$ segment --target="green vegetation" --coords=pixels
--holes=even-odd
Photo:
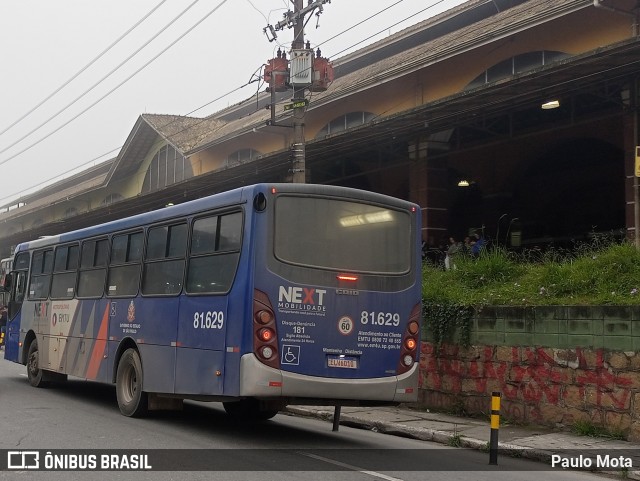
[[[546,251],[528,251],[517,253],[497,247],[487,249],[476,259],[463,255],[454,258],[455,269],[445,270],[440,266],[423,264],[423,313],[425,333],[438,345],[444,340],[453,340],[466,347],[470,341],[470,320],[473,312],[485,306],[598,305],[640,305],[640,252],[631,243],[595,238],[592,243],[576,245],[572,250],[550,249]]]
[[[462,445],[462,436],[459,434],[455,434],[447,441],[448,446],[453,447],[461,447]]]
[[[423,271],[423,298],[426,306],[439,306],[443,309],[460,311],[465,309],[493,305],[640,305],[640,252],[629,242],[618,243],[599,241],[578,246],[572,251],[549,250],[543,253],[531,251],[519,254],[496,248],[487,249],[477,260],[464,256],[457,257],[455,261],[456,269],[446,271],[438,267],[425,264]]]
[[[608,438],[618,440],[622,440],[626,439],[624,433],[617,431],[612,431],[602,426],[596,425],[590,421],[581,420],[575,422],[572,427],[572,432],[580,436]]]

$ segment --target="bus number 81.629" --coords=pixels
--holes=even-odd
[[[195,329],[201,328],[206,329],[222,329],[224,322],[224,315],[222,311],[208,311],[206,312],[195,312],[194,317],[193,324]]]
[[[383,326],[398,326],[400,322],[400,316],[398,313],[378,312],[373,311],[369,312],[365,311],[361,311],[361,324],[367,324]]]

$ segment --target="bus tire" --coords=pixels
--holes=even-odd
[[[141,417],[147,414],[148,408],[148,400],[147,393],[142,390],[143,386],[143,373],[142,366],[139,354],[136,349],[130,348],[123,353],[118,364],[116,378],[116,392],[119,408],[122,414],[129,417]]]
[[[240,421],[258,422],[268,420],[274,417],[280,411],[276,410],[260,410],[260,404],[258,400],[251,398],[246,398],[239,401],[227,402],[223,402],[223,406],[227,414],[235,420]]]
[[[45,375],[42,369],[40,369],[39,362],[39,353],[37,340],[35,338],[29,346],[27,358],[27,375],[30,385],[34,387],[43,387],[47,384]]]

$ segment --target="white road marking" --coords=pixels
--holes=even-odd
[[[362,468],[344,463],[334,460],[320,456],[309,453],[300,452],[299,454],[342,467],[365,474],[375,477],[383,479],[389,481],[403,481],[402,479],[389,476],[373,471],[366,470]]]

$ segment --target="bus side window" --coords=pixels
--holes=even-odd
[[[220,216],[219,233],[219,237],[217,250],[222,251],[239,250],[241,246],[242,224],[242,213],[235,213],[228,215]]]
[[[142,232],[137,232],[128,234],[114,235],[112,240],[111,263],[108,271],[107,290],[107,296],[133,296],[137,295],[140,278],[140,263],[142,256],[143,237]]]
[[[31,268],[31,277],[29,291],[29,299],[46,299],[49,295],[51,279],[51,274],[53,266],[53,250],[51,249],[50,249],[34,253]]]
[[[82,244],[77,296],[81,298],[97,298],[102,297],[106,278],[109,247],[107,239],[94,240],[86,241]]]
[[[9,304],[9,318],[13,319],[20,309],[20,306],[24,300],[27,287],[27,280],[31,256],[29,252],[23,252],[17,255],[13,269],[13,270],[6,278],[8,282],[7,288]]]
[[[15,300],[17,302],[21,302],[24,300],[26,280],[26,272],[22,271],[18,271],[16,277]]]
[[[184,274],[186,245],[187,247],[188,228],[186,223],[167,226],[151,227],[148,232],[147,249],[143,270],[142,291],[143,295],[175,295],[181,293]]]
[[[71,245],[69,246],[61,246],[57,247],[55,253],[53,275],[51,285],[51,298],[64,299],[69,299],[74,298],[77,274],[79,251],[78,245]]]
[[[230,291],[239,261],[242,236],[242,211],[217,216],[200,218],[194,221],[191,248],[187,273],[186,291],[191,294],[210,293],[221,294]]]

